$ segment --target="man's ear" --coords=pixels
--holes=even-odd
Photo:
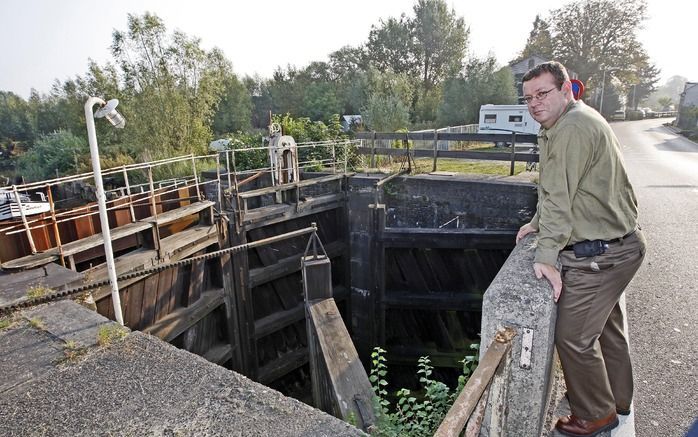
[[[562,89],[565,93],[570,92],[568,93],[572,93],[572,84],[570,80],[567,80],[563,82]]]

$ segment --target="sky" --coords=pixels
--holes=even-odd
[[[147,11],[158,14],[170,31],[177,29],[199,38],[204,48],[220,47],[232,63],[235,73],[270,77],[276,67],[290,65],[302,67],[313,61],[325,61],[330,53],[346,45],[356,46],[366,42],[371,26],[389,17],[398,17],[401,13],[412,14],[413,0],[353,0],[341,2],[324,0],[229,0],[225,1],[201,0],[191,1],[169,0],[110,0],[106,1],[68,0],[1,0],[0,5],[0,90],[11,91],[26,98],[33,88],[45,94],[57,78],[62,81],[86,73],[89,58],[103,64],[112,60],[109,50],[113,30],[126,30],[127,14],[141,14]],[[470,28],[469,54],[481,57],[493,52],[501,65],[506,65],[524,46],[536,14],[545,14],[561,5],[560,0],[492,0],[484,1],[446,0]],[[694,28],[698,9],[698,3],[679,0],[648,0],[648,18],[638,35],[652,60],[661,70],[660,85],[673,75],[680,75],[698,82],[698,57],[677,36]]]

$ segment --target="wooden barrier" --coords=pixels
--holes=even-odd
[[[306,321],[310,359],[311,381],[314,404],[318,408],[345,420],[355,423],[357,427],[367,430],[376,422],[372,407],[373,392],[367,375],[340,314],[332,295],[331,264],[315,233],[311,238],[316,253],[311,256],[304,256],[302,260],[303,283],[305,295]],[[318,256],[316,244],[319,244],[323,254]]]

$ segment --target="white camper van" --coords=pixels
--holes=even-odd
[[[496,105],[488,104],[481,106],[478,130],[478,133],[488,133],[508,135],[510,136],[512,131],[524,134],[537,134],[541,125],[534,120],[528,111],[527,105]]]

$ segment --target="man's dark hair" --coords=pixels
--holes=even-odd
[[[522,79],[522,83],[538,77],[547,72],[553,75],[557,88],[561,89],[565,81],[569,81],[570,79],[566,69],[560,62],[554,61],[551,61],[543,63],[537,65],[526,73],[525,74]]]

